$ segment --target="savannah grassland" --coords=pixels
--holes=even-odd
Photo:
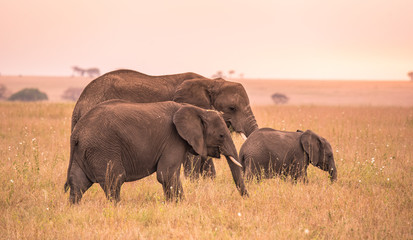
[[[327,173],[310,166],[308,172],[309,184],[295,184],[278,179],[247,183],[250,198],[242,198],[237,191],[225,159],[215,160],[217,175],[216,180],[204,179],[194,183],[182,176],[185,199],[178,203],[165,203],[162,188],[154,175],[132,183],[124,183],[121,192],[121,201],[117,206],[107,201],[101,188],[96,183],[87,191],[79,205],[71,206],[68,202],[68,194],[63,191],[69,157],[70,120],[74,103],[18,103],[0,102],[0,239],[413,239],[413,107],[383,106],[324,106],[318,105],[252,106],[259,126],[291,131],[310,129],[329,140],[333,148],[338,172],[338,182],[330,184]],[[233,138],[238,149],[244,141],[235,134]]]

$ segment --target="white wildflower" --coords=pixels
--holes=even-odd
[[[10,182],[13,183],[14,183],[13,179],[10,179]]]
[[[241,213],[239,212],[238,211],[238,216],[241,217]]]
[[[304,232],[305,234],[309,234],[309,230],[307,229],[305,229]]]

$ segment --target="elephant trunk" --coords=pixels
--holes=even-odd
[[[236,148],[229,134],[226,138],[226,140],[221,148],[221,154],[223,154],[226,158],[232,174],[235,183],[237,188],[241,195],[242,196],[248,196],[248,193],[246,188],[244,182],[242,171],[242,166],[239,162],[239,159]]]
[[[228,156],[225,156],[227,160],[229,166],[235,183],[237,188],[241,195],[242,196],[249,196],[248,192],[245,186],[242,172],[242,168],[240,167],[230,160]]]
[[[254,116],[250,106],[248,106],[245,114],[248,116],[246,119],[244,126],[243,125],[246,137],[250,137],[248,136],[253,132],[258,129],[258,125],[256,121],[255,116]]]

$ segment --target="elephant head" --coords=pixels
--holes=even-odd
[[[238,153],[230,135],[230,133],[220,113],[213,110],[205,110],[188,105],[182,107],[174,114],[173,121],[178,133],[193,149],[194,153],[206,158],[207,156],[219,158],[221,154],[225,156],[227,160],[233,176],[236,185],[242,196],[243,195],[248,195],[241,172],[242,165],[238,162]]]
[[[337,170],[335,164],[333,153],[331,146],[327,140],[319,136],[310,130],[308,130],[301,135],[301,143],[304,150],[308,157],[311,164],[325,171],[329,172],[332,183],[337,180]]]
[[[232,82],[221,79],[191,79],[183,82],[177,89],[173,101],[184,103],[189,103],[205,109],[213,109],[223,113],[223,118],[228,127],[232,127],[234,131],[241,134],[244,138],[249,136],[254,131],[259,128],[251,109],[248,96],[243,86],[239,83]]]

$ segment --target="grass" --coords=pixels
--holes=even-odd
[[[309,184],[295,184],[277,179],[272,179],[246,184],[251,197],[243,199],[236,190],[225,160],[216,160],[217,178],[213,181],[208,179],[192,182],[182,177],[186,200],[178,203],[165,203],[162,188],[154,175],[136,182],[123,184],[121,195],[121,202],[116,206],[107,201],[101,188],[96,183],[86,193],[79,206],[69,206],[68,194],[63,191],[69,155],[70,118],[74,104],[26,103],[0,103],[0,220],[0,239],[214,239],[413,239],[413,160],[412,156],[413,142],[413,108],[383,107],[270,106],[253,108],[260,127],[269,127],[291,131],[310,129],[329,140],[333,148],[338,172],[338,181],[331,185],[325,172],[310,166],[308,172]],[[240,137],[234,135],[234,143],[239,148],[243,142]]]

